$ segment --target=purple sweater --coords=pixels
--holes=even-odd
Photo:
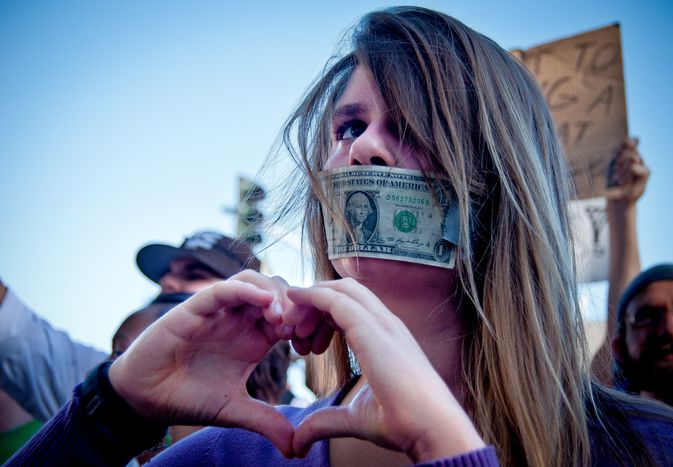
[[[120,433],[113,433],[86,417],[81,406],[78,386],[70,403],[63,407],[28,444],[11,459],[6,466],[43,465],[124,465],[147,446],[140,440],[131,443]],[[243,429],[210,427],[201,430],[179,442],[152,459],[151,465],[286,466],[329,466],[328,441],[316,442],[304,459],[287,459],[263,436]],[[497,466],[498,462],[494,447],[488,447],[453,457],[421,465],[429,467],[478,467]],[[304,409],[287,406],[279,408],[295,426],[309,414],[320,408],[337,403],[341,399],[343,390]]]
[[[202,465],[225,466],[329,466],[329,444],[327,440],[316,442],[304,459],[287,459],[264,437],[255,433],[241,429],[226,429],[211,427],[199,431],[179,442],[170,449],[163,452],[153,459],[150,465]],[[487,447],[457,456],[419,465],[438,467],[466,467],[497,466],[498,462],[494,447]],[[304,409],[287,406],[279,408],[296,427],[307,415],[321,408],[338,403],[345,391],[340,392],[317,402],[309,407]]]
[[[130,439],[127,433],[112,432],[86,416],[80,402],[78,386],[71,402],[63,407],[23,449],[10,459],[6,466],[43,465],[123,465],[151,444],[148,440]],[[592,465],[602,467],[629,464],[627,453],[635,449],[648,452],[655,465],[673,466],[673,412],[670,407],[633,398],[614,401],[612,408],[603,404],[602,423],[590,422],[589,426],[592,448]],[[240,429],[226,428],[206,428],[177,443],[153,459],[151,465],[292,466],[329,466],[328,441],[316,442],[304,459],[287,459],[265,438],[255,433]],[[495,449],[491,446],[456,456],[421,465],[429,467],[465,467],[498,466]],[[309,414],[321,408],[339,403],[343,390],[304,409],[285,406],[280,409],[295,426]],[[637,435],[642,446],[632,445],[628,438],[628,433]],[[620,449],[613,443],[615,438],[625,442]]]

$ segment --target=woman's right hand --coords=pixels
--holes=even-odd
[[[353,437],[367,440],[386,448],[404,452],[416,463],[452,456],[483,447],[484,443],[467,415],[429,360],[408,328],[367,288],[353,279],[341,279],[320,283],[310,288],[292,288],[287,291],[288,298],[297,306],[287,308],[282,319],[294,329],[293,345],[300,354],[323,352],[332,335],[325,326],[343,333],[350,348],[357,357],[364,381],[353,398],[345,405],[320,409],[307,416],[296,429],[293,444],[296,455],[304,455],[315,441],[328,438]]]
[[[286,455],[290,455],[294,429],[286,417],[270,405],[250,397],[246,390],[246,381],[256,365],[279,339],[277,330],[282,330],[281,312],[287,284],[252,271],[245,271],[228,280],[220,282],[202,291],[178,306],[145,330],[127,351],[111,366],[109,375],[112,386],[138,413],[170,425],[213,425],[244,428],[261,434],[269,439]]]

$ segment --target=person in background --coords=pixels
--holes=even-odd
[[[384,466],[469,466],[666,465],[673,456],[673,409],[592,384],[577,291],[567,211],[571,183],[555,125],[538,85],[524,67],[494,42],[447,15],[420,7],[395,7],[366,14],[352,30],[350,49],[330,62],[289,119],[283,134],[303,178],[280,217],[302,205],[304,225],[315,263],[316,285],[302,289],[249,270],[201,291],[154,323],[115,363],[99,365],[75,391],[72,400],[9,462],[10,466],[50,460],[64,464],[122,462],[163,435],[166,425],[181,423],[217,425],[195,433],[153,458],[157,465]],[[455,269],[386,257],[328,257],[324,216],[334,217],[335,225],[346,225],[343,211],[335,208],[320,175],[351,166],[382,167],[395,176],[408,171],[440,177],[448,183],[425,184],[455,202],[460,226]],[[244,387],[252,369],[277,342],[288,340],[300,354],[330,352],[333,364],[325,368],[337,378],[338,391],[307,408],[275,407],[250,398]],[[432,217],[436,227],[444,224],[442,216]],[[92,400],[101,404],[87,411]]]
[[[33,416],[23,409],[20,404],[6,392],[0,389],[0,418],[0,464],[3,463],[38,431],[42,425],[42,422],[35,420]],[[0,280],[0,304],[3,301],[7,291]]]
[[[243,241],[231,238],[215,231],[199,231],[188,237],[178,247],[160,243],[153,243],[143,246],[137,253],[136,262],[141,272],[148,278],[159,285],[161,294],[185,293],[190,294],[197,292],[218,281],[228,278],[244,269],[251,269],[259,271],[261,264],[254,254],[250,245]]]
[[[664,263],[649,268],[641,273],[628,285],[619,302],[617,309],[617,330],[612,342],[616,365],[614,373],[615,385],[627,391],[637,393],[644,397],[660,401],[673,407],[673,263]]]
[[[50,323],[40,317],[21,302],[17,296],[0,282],[0,290],[5,290],[5,298],[0,304],[0,388],[9,394],[22,407],[36,419],[43,422],[47,420],[67,401],[74,386],[83,380],[89,370],[98,364],[110,358],[111,353],[75,341],[66,332],[52,328]],[[162,307],[168,309],[178,303],[173,297],[157,296],[146,308]],[[117,339],[113,338],[112,343],[113,349],[118,346]],[[124,329],[124,321],[119,329]]]
[[[68,361],[69,358],[85,355],[98,356],[98,362],[115,358],[123,353],[130,344],[144,329],[178,303],[173,300],[165,301],[159,297],[145,307],[134,312],[124,319],[112,338],[112,352],[107,354],[70,340],[69,336],[64,332],[55,330],[45,321],[33,314],[27,317],[32,318],[33,324],[41,327],[46,342],[41,343],[38,336],[31,336],[30,346],[14,342],[21,337],[15,336],[0,342],[0,352],[4,357],[2,364],[2,385],[13,391],[28,407],[35,409],[38,414],[49,409],[49,404],[57,404],[56,394],[68,392],[66,387],[59,388],[57,384],[68,384],[67,379],[57,372],[60,367],[71,371],[82,359]],[[0,456],[6,460],[38,431],[44,422],[27,411],[13,398],[6,392],[0,389],[0,411],[3,415],[0,425]],[[43,375],[38,369],[47,359],[40,359],[41,352],[47,350],[46,357],[54,360]],[[60,346],[60,353],[55,353],[55,349],[49,347],[59,343],[66,344]],[[39,392],[51,397],[47,399],[41,399],[33,394]],[[10,430],[3,432],[3,426],[14,427]],[[7,289],[0,283],[0,289],[7,293]],[[31,392],[27,391],[26,387],[36,388]],[[4,351],[5,347],[12,351]]]
[[[36,420],[27,412],[10,396],[5,392],[0,390],[0,423],[0,464],[4,463],[15,452],[37,432],[42,427],[42,422]]]

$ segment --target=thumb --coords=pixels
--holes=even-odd
[[[292,457],[292,441],[294,430],[293,426],[284,414],[272,406],[250,397],[244,400],[237,408],[236,414],[230,414],[220,417],[216,422],[222,426],[229,427],[234,426],[253,431],[265,437],[270,441],[282,452],[285,457]]]
[[[312,444],[320,440],[328,438],[351,437],[359,437],[354,428],[350,410],[346,407],[329,407],[316,411],[305,418],[295,430],[293,442],[293,449],[295,454],[299,457],[304,457],[310,449]]]
[[[634,174],[635,178],[641,180],[645,180],[649,177],[650,171],[646,166],[642,165],[637,165],[632,168],[633,176]]]

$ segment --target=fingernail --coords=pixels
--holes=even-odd
[[[277,315],[282,315],[282,308],[279,303],[280,302],[275,301],[274,302],[272,305],[272,312]]]

